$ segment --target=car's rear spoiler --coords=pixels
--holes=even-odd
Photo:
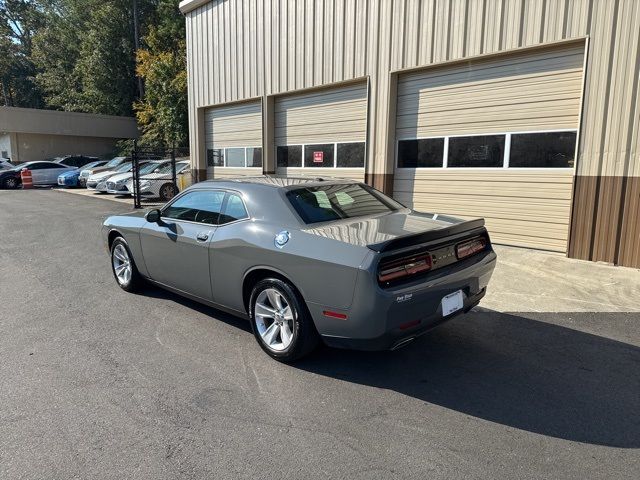
[[[430,242],[469,231],[483,228],[485,224],[484,218],[480,218],[455,224],[445,227],[400,237],[378,243],[366,245],[368,248],[379,253],[399,249],[410,246]]]

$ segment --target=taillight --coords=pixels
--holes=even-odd
[[[456,245],[456,255],[459,260],[463,259],[480,252],[485,250],[487,243],[487,239],[483,237],[479,237]]]
[[[387,262],[382,262],[379,269],[378,278],[380,282],[388,282],[420,273],[428,271],[431,269],[432,265],[431,255],[428,253],[424,253],[419,255],[399,259]]]

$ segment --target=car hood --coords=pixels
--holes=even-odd
[[[110,171],[106,171],[91,175],[88,180],[95,181],[101,181],[118,174],[118,172],[117,171],[109,170]]]
[[[392,240],[397,238],[447,227],[464,221],[453,217],[436,214],[416,212],[408,209],[398,211],[374,217],[358,218],[321,224],[311,228],[303,229],[304,232],[321,236],[358,246],[366,246]]]
[[[79,175],[80,172],[77,170],[72,170],[70,171],[66,171],[59,174],[59,176],[66,177],[72,176]]]
[[[115,182],[128,180],[133,177],[131,172],[127,172],[125,173],[121,173],[110,177],[109,180]]]

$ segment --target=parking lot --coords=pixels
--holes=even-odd
[[[115,285],[100,234],[100,223],[109,214],[130,210],[132,205],[39,189],[32,191],[0,191],[0,473],[2,479],[61,478],[297,478],[490,478],[637,479],[640,468],[640,281],[639,271],[568,260],[561,256],[507,248],[499,249],[500,261],[490,293],[478,309],[439,328],[398,352],[368,353],[323,349],[296,365],[283,365],[268,358],[258,347],[245,321],[149,286],[141,295],[126,294]]]

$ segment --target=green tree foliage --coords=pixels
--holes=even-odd
[[[0,0],[0,105],[39,108],[43,103],[41,93],[34,81],[36,72],[36,68],[31,58],[33,38],[44,22],[41,6],[39,2],[26,0]]]
[[[177,8],[177,3],[172,0],[159,0],[154,21],[144,38],[145,47],[138,51],[137,60],[137,73],[145,80],[145,95],[143,99],[135,103],[135,112],[143,133],[141,140],[143,144],[166,146],[186,144],[188,137],[186,53],[184,20]]]
[[[142,142],[151,145],[187,144],[187,93],[184,19],[178,9],[178,0],[0,0],[0,105],[9,105],[117,115],[136,115],[143,132]],[[136,51],[134,35],[134,4],[137,5],[140,49]],[[145,96],[141,99],[137,74],[146,83]]]

